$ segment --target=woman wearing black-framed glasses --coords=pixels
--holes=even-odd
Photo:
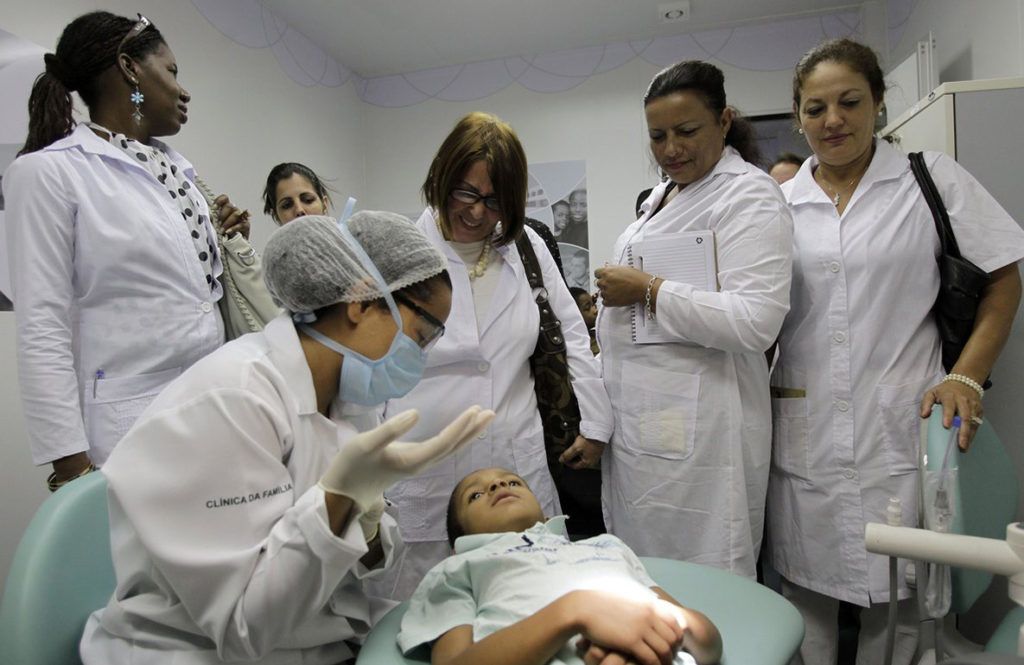
[[[31,91],[29,129],[24,147],[3,178],[6,201],[6,228],[18,327],[19,378],[35,464],[53,464],[50,487],[55,489],[100,464],[163,385],[224,342],[224,326],[219,311],[221,262],[207,204],[195,183],[193,165],[155,137],[176,135],[188,118],[189,92],[177,81],[178,65],[162,34],[148,18],[131,19],[100,11],[80,16],[65,27],[54,52],[44,55],[45,68]],[[226,229],[248,235],[247,214],[220,197],[220,216]],[[88,109],[89,121],[75,125],[72,93],[76,91]]]
[[[558,318],[567,349],[569,372],[582,417],[579,427],[566,426],[575,435],[554,472],[570,467],[587,476],[595,506],[599,501],[599,472],[596,467],[611,431],[610,406],[590,346],[587,328],[543,240],[533,231],[525,228],[527,181],[526,153],[511,126],[491,114],[472,113],[462,118],[441,144],[429,168],[422,191],[428,207],[418,221],[419,228],[447,257],[453,284],[453,306],[446,333],[429,352],[423,381],[403,398],[388,402],[387,413],[418,407],[423,419],[411,435],[415,438],[470,405],[477,404],[497,412],[492,427],[470,446],[424,474],[401,481],[390,489],[387,497],[397,505],[399,525],[405,545],[404,558],[377,588],[381,594],[400,600],[409,596],[428,569],[449,554],[444,524],[448,499],[457,481],[473,469],[499,465],[520,475],[535,492],[547,514],[570,513],[569,530],[577,535],[603,531],[599,507],[586,525],[582,509],[560,502],[548,457],[529,358],[538,344],[540,314],[516,240],[526,241],[536,255],[548,299],[546,305]]]

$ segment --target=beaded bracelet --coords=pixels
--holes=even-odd
[[[961,383],[975,390],[978,394],[979,398],[983,398],[985,392],[981,384],[967,376],[956,373],[950,373],[943,379],[943,383],[951,381]]]
[[[652,309],[651,299],[653,286],[658,278],[655,274],[649,281],[646,288],[644,303],[644,308],[647,320],[654,320],[655,315]]]
[[[98,468],[90,463],[90,464],[77,474],[64,480],[58,481],[56,479],[56,471],[50,474],[47,479],[47,486],[50,492],[54,492],[63,486],[96,470]]]

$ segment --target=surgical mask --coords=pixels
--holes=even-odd
[[[320,343],[344,356],[339,383],[339,394],[342,401],[363,406],[377,406],[391,399],[404,396],[414,388],[422,378],[426,361],[426,355],[415,342],[402,331],[402,321],[398,318],[399,329],[387,353],[377,361],[368,358],[326,336],[305,324],[299,326],[305,333]],[[389,302],[392,312],[396,312],[393,303]]]
[[[418,344],[404,333],[404,325],[396,303],[387,288],[387,284],[368,255],[347,227],[345,223],[355,203],[350,197],[338,227],[363,266],[379,285],[398,329],[387,353],[379,359],[373,360],[343,345],[305,324],[297,326],[304,332],[319,343],[344,356],[339,383],[339,396],[345,402],[365,406],[377,406],[391,399],[404,396],[414,388],[422,378],[426,361],[426,353]]]

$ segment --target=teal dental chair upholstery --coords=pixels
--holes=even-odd
[[[707,566],[665,559],[641,557],[650,577],[668,593],[685,605],[706,614],[720,630],[724,646],[722,665],[786,665],[801,643],[804,632],[803,621],[795,607],[779,595],[750,579]],[[414,665],[430,662],[428,652],[416,653],[414,658],[405,658],[398,649],[396,639],[408,603],[403,603],[390,612],[374,627],[357,659],[357,665]]]
[[[105,477],[95,472],[65,486],[44,502],[23,536],[10,571],[0,609],[0,663],[23,665],[79,665],[78,644],[88,615],[107,604],[116,582],[111,560]],[[749,579],[707,566],[658,558],[642,558],[652,578],[673,597],[711,617],[722,633],[724,644],[723,665],[786,665],[803,639],[804,626],[798,611],[781,596]],[[366,665],[401,665],[430,662],[428,653],[425,660],[407,659],[397,649],[396,638],[406,604],[393,609],[372,631],[356,662]]]
[[[86,620],[92,612],[106,605],[115,587],[115,577],[111,557],[105,476],[95,471],[64,486],[45,501],[32,519],[18,547],[6,581],[0,612],[0,663],[15,665],[80,665],[78,646]]]
[[[1002,540],[1006,539],[1006,525],[1016,520],[1019,484],[1013,462],[992,426],[986,421],[979,427],[968,454],[957,454],[958,480],[962,514],[957,521],[966,535]],[[967,612],[990,586],[994,574],[963,568],[951,567],[951,614],[962,614]],[[1017,654],[1017,639],[1019,628],[1024,619],[1024,608],[1018,607],[1007,614],[984,649],[985,653],[1012,655]],[[936,407],[927,424],[929,441],[934,443],[948,440],[949,433],[941,427],[942,409]],[[981,662],[983,655],[959,654],[957,658],[941,661],[950,664],[975,657]]]

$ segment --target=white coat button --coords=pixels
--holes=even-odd
[[[212,311],[213,307],[211,303],[209,302],[204,302],[200,305],[201,309],[204,313],[208,313]]]
[[[843,470],[843,475],[847,480],[852,480],[857,477],[857,472],[853,469],[848,469]]]
[[[836,407],[840,412],[845,412],[849,410],[849,406],[848,402],[844,401],[836,401]]]
[[[488,371],[490,366],[488,362],[480,362],[477,366],[478,371],[482,373]]]
[[[833,338],[836,343],[843,343],[846,339],[845,333],[841,331],[834,332]]]
[[[831,261],[828,265],[829,270],[834,273],[835,273],[839,272],[840,268],[840,264],[835,261]]]

